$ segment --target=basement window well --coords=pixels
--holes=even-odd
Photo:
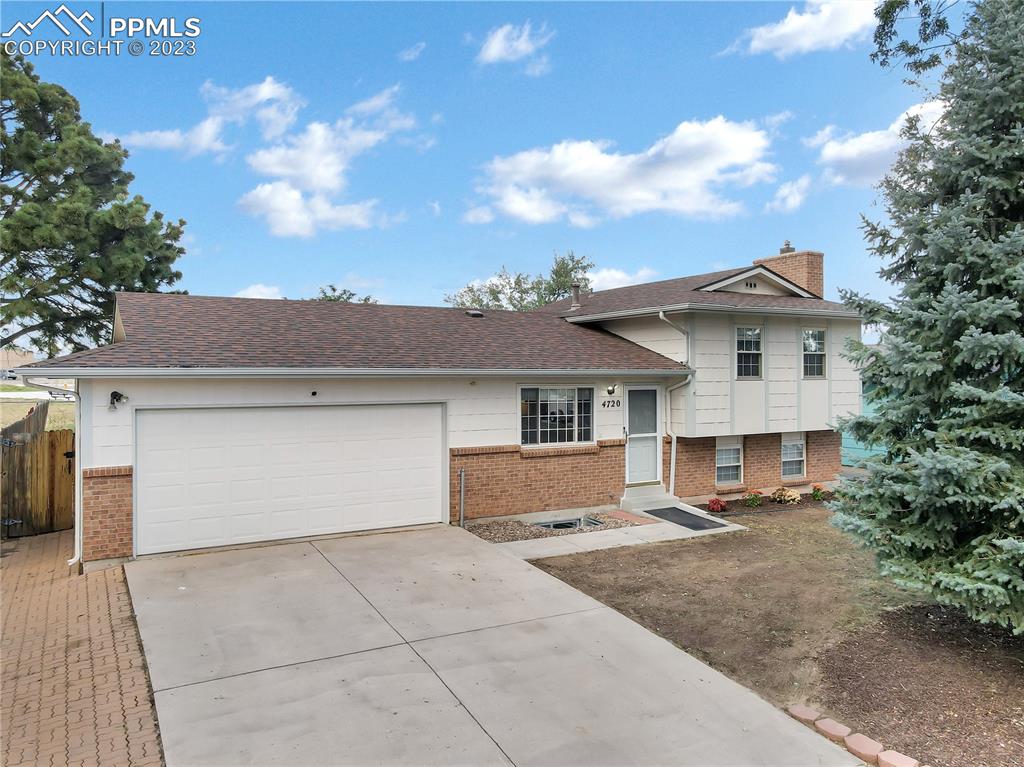
[[[554,520],[534,523],[536,527],[552,530],[583,529],[590,527],[601,525],[603,521],[587,516],[563,520]]]

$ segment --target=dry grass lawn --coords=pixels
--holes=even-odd
[[[871,557],[828,524],[829,512],[820,507],[793,511],[757,512],[729,517],[750,530],[683,541],[578,554],[539,561],[536,565],[616,609],[781,706],[804,701],[853,728],[935,767],[1021,767],[1024,755],[1024,639],[975,625],[954,612],[922,603],[877,577]]]
[[[50,401],[47,421],[47,430],[51,431],[67,429],[74,429],[74,404],[70,402],[58,402]],[[0,427],[7,426],[24,417],[37,401],[20,399],[4,399],[0,394]]]

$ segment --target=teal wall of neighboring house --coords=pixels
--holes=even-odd
[[[856,440],[850,435],[844,432],[842,436],[841,451],[841,461],[843,465],[850,466],[867,457],[884,453],[884,450],[877,447],[869,447]],[[863,387],[862,386],[861,402],[862,414],[867,415],[876,413],[876,407],[867,401]]]

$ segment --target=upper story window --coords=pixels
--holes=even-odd
[[[826,375],[826,331],[822,329],[804,329],[802,333],[803,357],[803,377],[808,378],[820,378]]]
[[[593,397],[594,388],[590,387],[524,387],[520,389],[521,409],[521,441],[523,445],[546,444],[559,444],[592,441]]]
[[[758,327],[736,327],[736,378],[760,378],[762,366],[762,329]]]

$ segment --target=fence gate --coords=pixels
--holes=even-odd
[[[45,431],[49,402],[42,401],[22,419],[2,429],[2,459],[0,463],[0,515],[4,537],[17,537],[69,529],[74,525],[74,430]]]

